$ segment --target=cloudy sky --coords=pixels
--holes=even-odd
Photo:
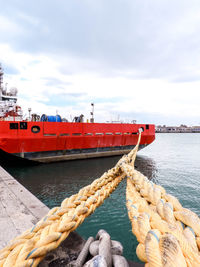
[[[19,102],[27,115],[29,106],[34,113],[53,115],[57,113],[69,120],[74,117],[83,113],[86,119],[90,117],[91,103],[95,102],[95,121],[102,122],[121,119],[126,123],[136,119],[138,123],[149,123],[173,125],[177,124],[200,125],[200,0],[186,0],[61,0],[37,0],[33,1],[21,0],[0,0],[1,5],[0,16],[0,61],[4,69],[4,84],[8,83],[7,87],[17,87],[19,92]]]

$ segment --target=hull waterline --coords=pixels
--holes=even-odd
[[[89,158],[98,157],[102,157],[120,155],[127,153],[136,145],[138,138],[138,132],[141,127],[143,129],[140,147],[140,150],[154,141],[155,137],[155,125],[133,124],[122,124],[100,123],[76,123],[54,122],[16,122],[2,121],[0,124],[0,150],[8,156],[11,155],[12,157],[36,162],[48,162]]]

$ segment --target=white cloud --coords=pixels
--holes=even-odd
[[[23,32],[20,26],[15,24],[11,19],[12,18],[8,18],[4,16],[0,15],[0,34],[3,38],[4,35],[10,35],[12,34],[14,36],[18,34],[21,34]]]
[[[20,11],[17,13],[17,17],[23,21],[23,23],[34,26],[39,26],[40,22],[41,21],[37,18],[26,14]]]
[[[32,107],[33,112],[46,113],[55,113],[57,109],[64,116],[74,116],[83,112],[88,119],[90,115],[90,103],[95,101],[95,116],[98,121],[104,121],[118,118],[129,120],[135,118],[139,120],[158,123],[175,122],[191,123],[197,121],[200,114],[200,110],[198,100],[200,96],[199,89],[200,84],[199,35],[199,16],[200,4],[195,1],[189,4],[185,1],[177,1],[172,9],[172,1],[149,1],[143,6],[140,1],[133,1],[127,0],[123,2],[117,2],[114,9],[111,3],[102,1],[98,9],[95,3],[75,1],[69,5],[60,2],[56,4],[50,1],[49,5],[45,5],[45,0],[40,6],[22,1],[24,5],[17,6],[6,3],[7,7],[0,17],[0,36],[7,36],[0,41],[0,61],[8,72],[4,77],[9,87],[16,86],[19,90],[19,101],[25,108]],[[9,72],[9,68],[17,69],[18,73]]]

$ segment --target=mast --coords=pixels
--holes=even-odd
[[[90,112],[91,116],[90,122],[93,123],[94,123],[94,103],[91,103],[92,108],[92,112]]]

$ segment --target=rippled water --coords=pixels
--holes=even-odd
[[[192,210],[200,215],[199,199],[200,187],[200,134],[186,134],[157,134],[154,143],[139,152],[136,161],[136,168],[155,182],[162,185],[170,193],[179,198],[182,205]],[[59,205],[63,199],[73,194],[77,193],[80,188],[91,183],[94,179],[99,177],[110,168],[114,166],[120,157],[112,157],[108,158],[92,159],[33,166],[19,167],[17,168],[5,167],[12,175],[50,208]],[[129,260],[139,261],[135,253],[137,242],[131,231],[131,225],[128,219],[125,203],[125,195],[126,181],[124,180],[112,194],[91,216],[87,218],[77,231],[85,238],[96,235],[97,231],[102,228],[107,230],[110,234],[112,239],[120,241],[124,247],[124,254]]]

